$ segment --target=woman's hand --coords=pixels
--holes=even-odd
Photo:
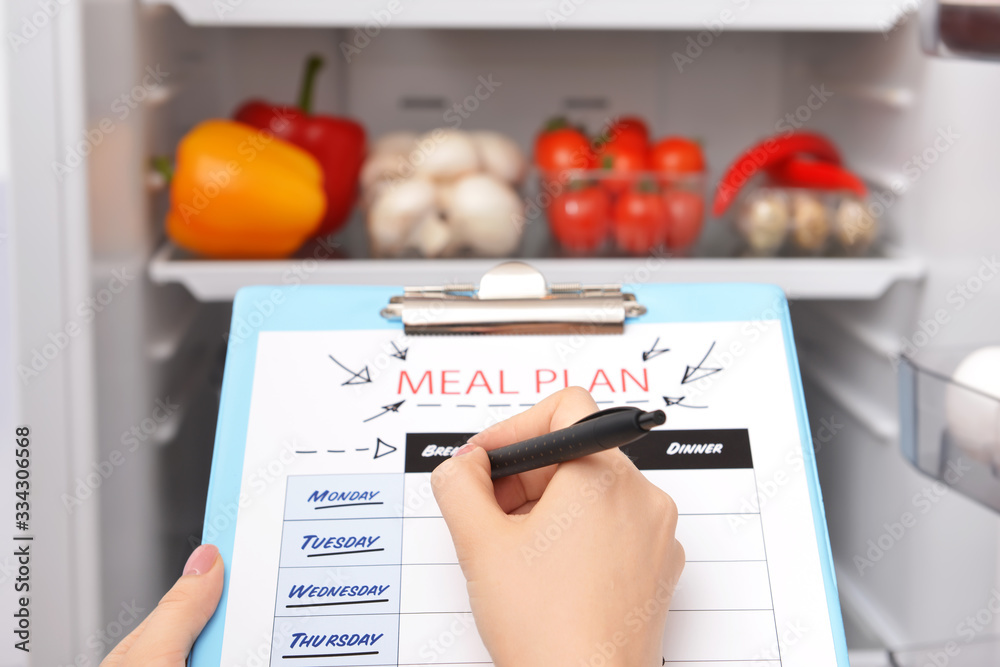
[[[609,666],[652,667],[661,665],[663,631],[669,602],[684,565],[684,550],[674,537],[678,511],[671,498],[647,480],[620,450],[615,449],[492,482],[487,451],[567,426],[598,409],[588,392],[577,387],[557,392],[530,409],[473,437],[452,459],[441,464],[431,476],[434,493],[453,538],[467,584],[477,628],[497,667],[521,667],[600,664]]]
[[[189,557],[182,576],[160,601],[158,605],[136,629],[123,639],[101,664],[101,667],[183,667],[194,642],[215,610],[222,592],[224,565],[217,548],[212,545],[201,545]]]

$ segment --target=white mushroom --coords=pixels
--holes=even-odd
[[[452,240],[452,230],[439,211],[435,210],[427,214],[419,223],[411,234],[408,245],[416,249],[423,257],[437,257],[442,255]]]
[[[494,177],[486,174],[473,174],[465,177],[455,183],[450,193],[450,205],[445,211],[445,216],[452,228],[454,236],[453,245],[457,247],[468,248],[477,255],[492,256],[503,256],[512,254],[519,244],[524,225],[524,210],[522,200],[510,186]]]
[[[507,183],[514,185],[520,182],[524,176],[527,166],[526,158],[518,145],[505,135],[496,132],[486,131],[472,132],[472,138],[476,145],[480,162],[484,171]]]
[[[437,185],[437,204],[439,208],[445,211],[450,210],[454,190],[457,183],[457,182],[451,182],[441,183]]]
[[[376,153],[369,156],[364,163],[359,176],[363,202],[369,207],[387,183],[405,178],[406,172],[406,166],[405,157],[397,154],[381,153]]]
[[[408,240],[418,224],[436,210],[436,196],[434,184],[427,180],[415,178],[396,182],[382,192],[375,200],[368,213],[367,226],[374,256],[396,256],[402,253]]]
[[[480,170],[480,163],[475,144],[466,132],[448,129],[437,129],[420,136],[408,158],[415,167],[418,175],[426,177],[438,182],[447,182]]]

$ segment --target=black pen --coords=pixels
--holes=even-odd
[[[587,455],[628,444],[642,438],[654,427],[665,423],[667,415],[661,410],[647,412],[634,407],[615,407],[593,413],[568,427],[487,452],[491,465],[491,478],[496,479],[583,457]]]

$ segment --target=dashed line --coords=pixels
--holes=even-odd
[[[417,404],[417,407],[441,407],[441,404]]]
[[[472,404],[460,404],[455,407],[462,408],[475,408],[476,406]]]
[[[328,453],[345,453],[346,450],[327,450]]]
[[[317,450],[296,450],[295,453],[300,454],[310,454],[317,453]]]
[[[511,404],[489,404],[488,407],[511,407]]]
[[[648,399],[644,399],[642,400],[632,400],[626,401],[626,404],[648,403],[650,401]]]
[[[356,448],[355,451],[369,451],[370,448]]]
[[[535,405],[535,403],[522,403],[517,405],[519,405],[519,407],[531,407]]]

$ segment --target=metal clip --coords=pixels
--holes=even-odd
[[[460,284],[440,286],[406,287],[402,296],[393,297],[380,314],[389,319],[401,319],[407,334],[471,333],[484,334],[553,334],[576,333],[602,334],[623,333],[625,318],[641,316],[647,309],[636,301],[634,294],[622,292],[620,285],[547,284],[544,277],[537,269],[523,262],[510,261],[500,264],[483,275],[477,292],[473,284]]]

